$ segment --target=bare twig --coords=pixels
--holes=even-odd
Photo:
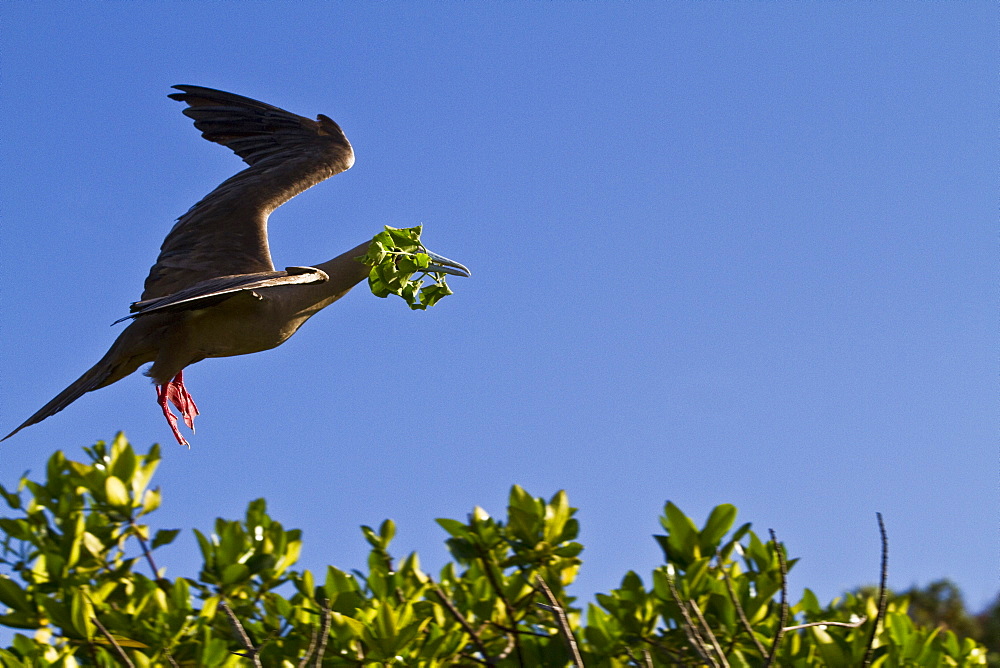
[[[432,590],[462,627],[470,637],[487,664],[490,664],[490,657],[481,639],[478,634],[472,627],[457,608],[444,593],[436,583],[431,583]]]
[[[768,668],[774,664],[780,643],[785,631],[788,614],[787,591],[787,567],[782,546],[778,542],[774,530],[770,528],[769,532],[778,558],[781,578],[781,606],[780,619],[777,631],[774,637],[765,667]]]
[[[148,546],[145,540],[142,536],[138,526],[133,518],[129,516],[129,525],[140,544],[141,549],[153,573],[153,579],[157,581],[160,579],[160,574],[152,554],[152,550]]]
[[[550,638],[551,634],[540,632],[525,630],[513,629],[502,624],[487,619],[484,624],[500,630],[506,635],[529,636],[533,636],[543,638]],[[550,607],[544,604],[536,604],[546,608]]]
[[[695,613],[702,627],[710,641],[724,668],[729,668],[729,664],[723,651],[710,627],[708,625],[697,603],[693,600],[689,600],[688,604]]]
[[[656,639],[644,636],[640,636],[641,640],[670,657],[674,661],[676,665],[684,665],[684,655],[680,652],[664,645],[658,641]],[[643,651],[648,655],[648,650],[644,649]]]
[[[762,657],[767,656],[767,651],[754,633],[752,627],[736,594],[729,575],[723,567],[720,559],[719,568],[722,573],[727,590],[737,612],[742,625],[750,637]]]
[[[569,650],[574,665],[580,668],[584,668],[584,663],[580,654],[576,639],[573,633],[564,609],[560,606],[558,601],[547,584],[541,576],[537,574],[536,579],[544,594],[549,603],[549,609],[552,613],[563,636]]]
[[[297,668],[306,668],[311,657],[314,653],[318,637],[319,627],[313,627],[309,644],[304,655],[297,665]]]
[[[675,585],[673,575],[667,571],[666,577],[670,593],[680,610],[682,617],[684,631],[689,641],[692,646],[702,659],[711,664],[714,668],[718,668],[718,664],[712,657],[691,618],[686,606],[680,597]]]
[[[856,622],[843,622],[827,621],[813,622],[790,626],[783,629],[786,632],[798,630],[810,627],[823,626],[834,626],[850,628],[857,628],[863,625],[867,620],[867,618],[863,617]]]
[[[219,605],[225,613],[232,628],[234,636],[239,640],[248,653],[240,656],[250,659],[256,668],[263,668],[258,655],[258,649],[255,649],[253,645],[240,622],[226,601],[221,599]]]
[[[110,643],[121,662],[129,668],[135,668],[133,663],[123,649],[115,639],[101,623],[96,616],[90,618],[94,624],[109,643]]]
[[[316,657],[315,664],[315,668],[321,668],[324,655],[329,636],[330,627],[332,615],[328,600],[324,599],[323,606],[323,615],[319,639],[319,645]]]
[[[877,637],[879,624],[884,617],[887,605],[887,597],[888,547],[887,534],[881,513],[876,513],[880,533],[881,545],[881,556],[880,579],[878,612],[874,621],[863,663],[865,668],[871,664],[875,641]]]
[[[648,649],[642,649],[642,661],[634,654],[630,648],[626,647],[625,649],[625,653],[634,664],[640,668],[654,668],[652,661],[651,655]]]

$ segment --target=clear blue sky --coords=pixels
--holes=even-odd
[[[304,567],[363,567],[365,548],[357,525],[397,520],[397,553],[416,549],[436,569],[446,555],[436,517],[463,517],[476,503],[499,516],[514,482],[541,496],[566,488],[583,524],[584,563],[576,593],[585,598],[616,586],[627,568],[646,574],[661,558],[651,535],[667,498],[701,522],[712,506],[729,501],[763,534],[771,527],[801,561],[791,575],[793,589],[812,585],[823,600],[878,578],[877,510],[884,513],[891,541],[890,584],[897,589],[951,576],[978,608],[996,594],[998,579],[997,338],[997,7],[995,3],[89,3],[7,2],[0,5],[0,109],[3,113],[0,426],[6,434],[97,360],[118,333],[107,325],[128,311],[173,219],[243,164],[225,149],[204,141],[168,94],[171,84],[188,83],[230,90],[306,115],[327,114],[342,125],[358,153],[355,168],[300,196],[271,216],[271,246],[278,266],[323,262],[390,226],[424,225],[428,246],[473,268],[473,279],[451,281],[457,294],[422,314],[358,288],[273,352],[198,363],[185,378],[202,411],[191,452],[173,443],[148,380],[139,374],[91,395],[0,446],[0,480],[9,485],[59,447],[80,456],[80,447],[123,430],[139,449],[164,443],[158,526],[210,529],[214,516],[239,517],[250,499],[265,496],[276,519],[305,531]],[[196,545],[188,533],[158,559],[175,576],[196,574]]]

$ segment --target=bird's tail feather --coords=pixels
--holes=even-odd
[[[121,344],[124,337],[124,332],[103,358],[79,378],[0,441],[8,439],[26,427],[36,424],[64,409],[84,394],[115,382],[132,373],[147,360],[121,356]]]

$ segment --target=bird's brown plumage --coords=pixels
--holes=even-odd
[[[56,413],[87,392],[112,384],[150,362],[154,362],[148,373],[159,387],[181,381],[177,375],[187,366],[205,358],[244,354],[272,348],[289,338],[307,318],[339,298],[367,276],[368,268],[356,259],[365,252],[368,241],[316,267],[297,267],[275,272],[268,248],[267,219],[272,211],[293,196],[354,165],[353,149],[338,125],[324,115],[312,120],[249,98],[198,86],[180,85],[170,97],[188,105],[184,112],[208,140],[231,148],[249,167],[225,181],[180,217],[163,242],[160,253],[147,278],[140,301],[133,305],[133,320],[98,363],[5,438]]]
[[[183,113],[192,118],[205,139],[229,147],[248,164],[248,168],[226,180],[179,218],[164,240],[159,255],[145,282],[142,300],[170,295],[206,279],[274,270],[268,246],[267,221],[271,212],[283,203],[312,186],[351,167],[355,161],[352,147],[338,125],[324,115],[312,120],[245,97],[197,86],[179,85],[170,97],[188,105]]]

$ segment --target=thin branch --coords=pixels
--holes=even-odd
[[[306,668],[311,657],[314,652],[318,638],[319,627],[313,627],[309,644],[304,655],[297,665],[297,668]]]
[[[673,576],[668,572],[666,577],[670,593],[680,610],[682,617],[684,632],[692,646],[702,659],[711,664],[714,668],[718,668],[718,664],[712,657],[691,618],[686,606],[680,597],[675,585]]]
[[[315,667],[321,668],[324,655],[329,636],[332,615],[328,600],[324,598],[323,605],[323,615],[320,633],[319,648],[316,656]]]
[[[481,639],[478,634],[472,627],[457,608],[444,593],[437,584],[432,582],[431,585],[432,590],[462,627],[463,629],[470,637],[485,661],[490,664],[490,657]]]
[[[822,626],[834,626],[850,628],[858,628],[867,622],[867,618],[863,617],[858,622],[845,622],[825,621],[806,623],[785,627],[783,631],[787,632],[811,627]]]
[[[529,636],[544,638],[550,638],[552,634],[533,631],[513,629],[491,620],[486,620],[482,626],[491,626],[501,631],[506,635]],[[535,604],[548,609],[549,606],[542,604]]]
[[[767,656],[767,651],[754,633],[752,627],[736,594],[729,575],[723,567],[720,560],[719,566],[730,597],[735,607],[742,625],[750,637],[762,657]]]
[[[649,650],[644,648],[642,651],[643,657],[642,661],[634,654],[630,648],[626,647],[625,649],[625,653],[634,664],[640,668],[654,668]]]
[[[91,620],[108,642],[111,644],[122,663],[129,668],[135,668],[133,663],[123,649],[115,639],[101,623],[96,616],[92,616]]]
[[[714,634],[708,625],[697,603],[693,600],[689,600],[688,603],[698,618],[714,649],[720,658],[722,665],[726,668],[730,668],[725,655]]]
[[[888,549],[887,534],[881,513],[876,513],[880,533],[881,545],[881,556],[880,579],[878,612],[874,621],[863,663],[863,667],[867,668],[871,663],[872,659],[880,621],[884,618],[887,605],[887,599]]]
[[[180,668],[176,661],[169,652],[169,650],[164,647],[164,655],[172,667],[173,668]]]
[[[564,609],[560,606],[558,601],[547,584],[540,575],[536,575],[536,579],[549,603],[549,609],[553,614],[566,643],[573,661],[578,668],[583,668],[584,664],[580,654],[576,639],[573,633]]]
[[[141,533],[133,517],[129,517],[128,521],[131,529],[133,530],[133,534],[139,542],[143,553],[153,573],[153,579],[158,582],[160,578],[159,572],[151,551]]]
[[[242,625],[228,604],[224,599],[220,599],[219,607],[221,607],[228,619],[234,634],[248,652],[242,657],[250,659],[256,668],[263,668],[258,655],[259,650],[254,648]]]
[[[788,615],[787,592],[787,567],[782,546],[778,543],[775,533],[773,529],[768,529],[778,558],[781,578],[781,606],[780,619],[777,632],[774,637],[765,667],[768,668],[774,664],[780,643],[784,633]]]
[[[668,656],[672,659],[679,665],[683,665],[684,655],[680,652],[664,645],[656,640],[656,639],[644,636],[640,636],[640,639]],[[648,654],[648,650],[642,650]]]

